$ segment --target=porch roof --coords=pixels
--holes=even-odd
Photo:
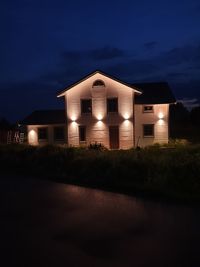
[[[168,104],[177,102],[167,82],[157,82],[153,83],[134,83],[133,85],[137,87],[143,93],[140,95],[136,95],[135,100],[135,104]]]
[[[57,124],[65,124],[66,122],[65,110],[64,109],[62,110],[37,110],[33,112],[21,121],[20,123],[24,125],[38,125]]]

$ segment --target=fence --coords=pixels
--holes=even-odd
[[[0,143],[3,144],[8,144],[17,143],[21,144],[25,142],[25,136],[24,132],[21,132],[17,130],[0,130]]]

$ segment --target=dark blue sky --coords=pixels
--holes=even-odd
[[[96,69],[100,69],[127,82],[154,81],[168,81],[178,99],[200,99],[200,0],[174,0],[163,1],[159,0],[121,1],[104,1],[30,0],[3,0],[0,4],[0,28],[1,32],[0,53],[0,117],[5,117],[11,120],[21,119],[34,109],[57,108],[63,107],[63,101],[56,98],[56,92],[64,87]]]

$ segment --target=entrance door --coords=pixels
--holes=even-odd
[[[109,135],[110,149],[119,149],[119,127],[117,126],[110,126],[109,129]]]

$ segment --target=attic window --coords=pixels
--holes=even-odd
[[[98,86],[104,86],[105,88],[105,83],[101,80],[97,80],[93,83],[93,87]]]
[[[153,111],[153,106],[151,105],[147,105],[143,106],[143,113],[153,113],[154,109]]]

